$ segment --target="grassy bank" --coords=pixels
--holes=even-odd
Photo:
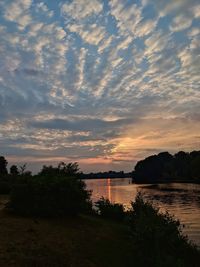
[[[10,215],[1,210],[0,215],[0,266],[5,267],[15,266],[24,267],[41,267],[45,266],[66,267],[117,267],[142,266],[135,261],[136,255],[144,253],[143,257],[145,257],[145,251],[140,251],[141,247],[137,247],[137,243],[133,242],[130,237],[130,229],[125,225],[100,218],[91,216],[79,216],[72,218],[55,219],[28,218]],[[199,265],[177,265],[177,263],[174,265],[169,265],[178,267],[187,266],[197,266]]]
[[[88,267],[132,266],[132,253],[129,238],[129,231],[125,226],[98,218],[85,216],[80,216],[75,218],[59,219],[37,219],[20,217],[7,214],[1,210],[0,215],[0,266],[18,266],[22,267],[25,266],[29,267],[34,266],[59,266]]]
[[[100,215],[84,215],[57,217],[37,217],[32,215],[28,217],[16,215],[8,209],[2,209],[8,199],[8,196],[2,196],[0,200],[0,266],[39,267],[47,266],[64,267],[146,267],[198,267],[200,260],[200,252],[181,234],[179,222],[175,220],[168,214],[159,213],[158,209],[148,202],[145,202],[140,193],[132,203],[132,211],[126,212],[123,211],[123,206],[119,204],[113,204],[103,198],[99,202],[99,207]]]

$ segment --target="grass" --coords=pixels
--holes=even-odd
[[[7,214],[1,210],[0,215],[0,266],[18,266],[22,267],[25,266],[30,267],[34,266],[41,267],[45,266],[88,267],[123,267],[125,262],[127,267],[132,265],[131,247],[129,243],[129,233],[127,228],[120,224],[94,217],[84,216],[80,216],[75,218],[59,219],[37,219],[13,216]]]

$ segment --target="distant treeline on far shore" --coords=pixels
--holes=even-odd
[[[81,173],[81,178],[84,179],[97,179],[114,178],[125,178],[132,177],[132,172],[128,173],[126,173],[123,171],[115,172],[117,171],[110,171],[106,172],[90,173],[87,174]]]
[[[139,161],[136,165],[134,170],[132,174],[133,182],[138,183],[155,183],[178,182],[185,182],[200,183],[200,151],[185,152],[181,151],[173,155],[167,152],[162,152],[157,155],[153,155],[148,157],[143,160]]]
[[[156,155],[152,155],[144,159],[145,160],[138,161],[133,171],[129,172],[119,171],[120,172],[112,171],[105,172],[91,173],[87,174],[81,173],[81,179],[92,179],[115,178],[125,178],[132,177],[133,183],[157,183],[180,182],[185,182],[200,183],[200,151],[196,151],[188,152],[180,151],[172,156],[169,152],[162,152]]]
[[[88,173],[88,174],[81,172],[77,162],[67,164],[63,162],[60,162],[57,167],[51,166],[43,166],[41,171],[38,174],[34,175],[28,170],[26,170],[26,164],[20,166],[12,165],[9,172],[7,169],[8,161],[2,156],[0,156],[0,183],[10,184],[10,181],[15,181],[15,178],[24,177],[33,177],[31,176],[39,177],[42,175],[51,176],[55,176],[64,170],[65,175],[71,175],[75,173],[79,179],[93,179],[116,178],[127,178],[132,177],[133,183],[158,183],[183,182],[200,183],[200,151],[186,152],[180,151],[172,156],[169,152],[162,152],[156,155],[152,155],[148,157],[143,160],[138,161],[133,171],[132,172],[116,171],[111,170],[107,172]]]

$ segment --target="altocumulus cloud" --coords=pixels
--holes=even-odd
[[[35,167],[45,163],[63,160],[79,161],[83,170],[112,169],[132,169],[135,162],[145,156],[165,150],[171,151],[200,149],[199,131],[200,103],[200,7],[199,0],[179,0],[175,1],[155,0],[138,0],[134,1],[124,0],[73,0],[67,1],[27,0],[0,1],[0,54],[0,153],[6,155],[11,162],[28,162]]]

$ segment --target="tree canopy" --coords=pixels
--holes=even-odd
[[[3,156],[0,156],[0,177],[3,176],[7,175],[8,174],[7,167],[8,162],[7,161]]]
[[[143,183],[166,182],[172,182],[174,181],[185,182],[189,181],[194,182],[200,182],[200,151],[194,151],[189,153],[181,151],[172,156],[170,153],[166,152],[159,153],[158,155],[153,155],[146,158],[142,160],[137,163],[133,172],[133,181],[139,183]]]

